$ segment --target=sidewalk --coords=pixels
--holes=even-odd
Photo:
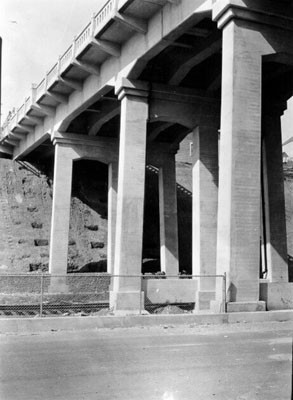
[[[109,329],[120,328],[125,328],[146,326],[191,325],[189,324],[200,325],[216,325],[242,323],[256,323],[293,321],[293,310],[283,310],[279,311],[257,312],[228,313],[224,314],[194,314],[172,315],[138,315],[116,316],[90,316],[58,317],[32,318],[6,318],[0,319],[0,334],[26,334],[38,332],[63,331],[79,331],[92,329],[111,328]]]

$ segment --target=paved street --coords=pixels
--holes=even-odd
[[[31,335],[1,335],[0,349],[1,363],[1,377],[0,400],[45,400],[49,399],[94,400],[132,399],[148,400],[227,399],[252,400],[256,399],[271,400],[291,400],[292,360],[292,341],[293,323],[286,323],[243,324],[197,327],[198,326],[118,329],[109,329],[81,332],[54,332]]]

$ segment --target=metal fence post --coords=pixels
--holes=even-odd
[[[142,312],[142,275],[140,275],[140,306],[139,313],[141,316]]]
[[[43,293],[44,279],[44,275],[42,272],[41,277],[41,289],[40,304],[40,317],[42,317],[43,313]]]
[[[222,298],[222,312],[226,313],[226,271],[223,276],[223,281]]]

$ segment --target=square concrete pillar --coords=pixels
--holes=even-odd
[[[53,192],[52,214],[51,225],[50,249],[49,264],[49,272],[53,275],[67,275],[68,245],[70,213],[71,198],[72,178],[72,158],[71,147],[57,143],[55,145],[54,171]],[[54,280],[55,284],[51,281],[52,291],[66,291],[66,285],[60,279]]]
[[[175,153],[169,153],[163,156],[164,160],[159,170],[159,201],[160,223],[160,249],[161,271],[165,272],[168,275],[179,275],[178,229],[177,204],[176,168],[175,159]]]
[[[124,80],[116,88],[116,92],[121,103],[121,120],[120,137],[118,183],[115,255],[114,274],[120,277],[114,277],[113,288],[110,298],[110,306],[116,311],[122,311],[139,312],[141,304],[141,278],[137,276],[141,275],[143,232],[144,197],[145,187],[146,132],[148,113],[147,88],[143,83]]]
[[[194,129],[193,138],[193,168],[192,173],[193,195],[192,199],[193,203],[192,220],[192,273],[195,275],[216,275],[217,230],[218,190],[218,122],[215,117],[215,121],[213,125],[202,125]],[[199,285],[196,307],[198,310],[209,309],[209,304],[210,300],[215,300],[216,278],[205,278],[203,277],[198,279]]]
[[[115,245],[116,224],[117,202],[118,173],[118,165],[117,161],[109,164],[108,169],[108,232],[107,255],[107,272],[113,275],[114,269]]]
[[[287,240],[286,229],[285,204],[284,191],[284,183],[282,159],[282,149],[281,126],[280,115],[270,112],[263,118],[264,130],[264,156],[263,163],[264,213],[265,246],[267,265],[267,278],[269,282],[288,282]]]
[[[243,309],[243,303],[255,303],[255,309],[258,309],[259,293],[260,228],[260,200],[261,130],[261,80],[262,62],[261,51],[257,48],[259,33],[255,30],[248,28],[237,20],[232,20],[223,28],[223,52],[221,130],[219,177],[218,227],[217,248],[217,273],[222,274],[227,271],[227,302],[239,302]],[[221,297],[221,285],[217,284],[217,300]]]

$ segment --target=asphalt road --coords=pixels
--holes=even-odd
[[[49,399],[94,400],[114,399],[133,400],[171,400],[210,399],[253,400],[257,399],[270,400],[292,400],[291,388],[292,376],[292,343],[293,323],[268,323],[252,325],[245,324],[199,327],[194,326],[149,328],[109,329],[81,332],[54,332],[31,335],[0,335],[0,400],[45,400]]]

